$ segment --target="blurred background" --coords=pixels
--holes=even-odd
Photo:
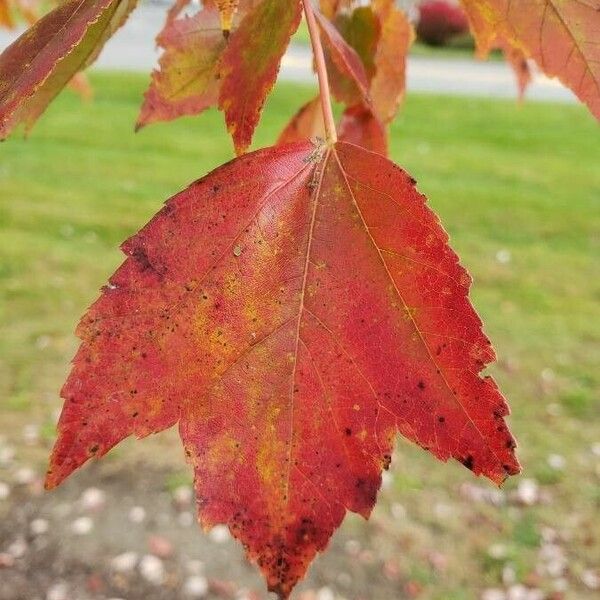
[[[455,463],[445,465],[400,439],[370,522],[350,514],[293,596],[299,600],[560,600],[600,598],[600,265],[600,135],[594,119],[557,83],[536,75],[525,103],[518,103],[514,76],[498,55],[483,63],[473,60],[473,44],[454,5],[422,12],[410,5],[420,35],[409,60],[408,97],[391,131],[391,157],[416,178],[475,280],[472,295],[500,359],[490,371],[509,399],[514,413],[508,421],[519,442],[524,473],[499,490]],[[41,484],[60,406],[59,391],[78,343],[72,329],[122,258],[117,246],[144,224],[168,197],[232,156],[231,144],[219,113],[152,126],[133,136],[133,124],[157,54],[152,40],[162,24],[167,3],[145,3],[107,47],[90,76],[94,98],[84,102],[69,89],[60,96],[27,139],[13,138],[0,146],[0,600],[163,600],[191,598],[257,600],[269,598],[262,581],[223,526],[203,534],[196,524],[190,475],[175,431],[123,444],[99,462],[78,471],[57,491],[45,494]],[[270,145],[300,104],[315,94],[307,36],[302,27],[286,57],[278,86],[269,100],[254,146]],[[0,30],[0,49],[17,34]]]

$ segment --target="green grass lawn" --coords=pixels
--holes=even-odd
[[[584,108],[577,106],[411,95],[392,129],[391,156],[414,176],[451,235],[452,243],[475,278],[473,298],[500,357],[491,370],[513,405],[511,425],[518,438],[526,477],[535,478],[550,494],[552,502],[514,512],[508,506],[486,513],[487,522],[478,531],[467,531],[461,522],[437,532],[439,547],[451,547],[457,535],[475,536],[470,552],[460,558],[481,574],[481,586],[495,583],[499,566],[484,553],[485,545],[499,538],[511,548],[519,575],[532,571],[542,526],[574,522],[567,548],[573,561],[573,582],[584,567],[600,563],[597,512],[600,502],[598,461],[589,448],[600,440],[598,417],[600,406],[600,274],[598,238],[600,227],[600,131]],[[117,246],[150,218],[168,197],[233,155],[220,114],[212,111],[197,118],[152,126],[134,136],[133,125],[147,77],[128,74],[93,74],[96,101],[84,105],[71,92],[64,93],[35,127],[29,140],[12,139],[0,146],[0,432],[18,443],[23,423],[39,422],[50,440],[54,413],[59,406],[58,391],[77,344],[72,333],[77,320],[122,259]],[[453,492],[458,484],[473,478],[458,465],[438,465],[422,451],[401,443],[392,491],[387,490],[427,522],[428,501]],[[301,102],[315,93],[311,88],[280,85],[269,101],[255,146],[270,144]],[[435,598],[472,598],[459,593],[461,581],[450,581]],[[566,457],[565,470],[552,469],[546,460],[552,452]],[[573,584],[578,599],[586,592]]]

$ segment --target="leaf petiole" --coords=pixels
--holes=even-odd
[[[323,49],[321,42],[319,30],[314,14],[311,0],[303,0],[303,5],[314,55],[317,74],[319,85],[320,97],[325,129],[326,139],[329,144],[335,144],[337,140],[337,133],[332,108],[328,77]]]

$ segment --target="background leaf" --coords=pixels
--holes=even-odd
[[[41,19],[19,38],[0,55],[0,139],[5,139],[20,123],[29,129],[51,101],[73,77],[76,73],[93,62],[106,41],[124,22],[138,0],[72,0],[61,5]]]
[[[480,48],[485,52],[499,40],[516,48],[535,60],[538,65],[548,76],[557,77],[579,97],[596,117],[600,118],[600,14],[600,0],[461,0],[468,14]]]

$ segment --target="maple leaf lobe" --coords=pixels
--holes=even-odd
[[[600,0],[461,0],[469,19],[480,50],[484,54],[496,45],[503,48],[509,60],[516,67],[521,91],[528,82],[530,74],[523,69],[523,58],[533,58],[543,72],[552,77],[557,77],[577,95],[579,99],[587,105],[594,116],[600,120],[600,45],[598,39],[600,32]]]
[[[145,227],[122,246],[128,256],[78,327],[82,343],[62,395],[65,401],[47,483],[51,488],[91,457],[101,455],[129,434],[141,437],[178,423],[186,455],[194,470],[200,519],[205,528],[224,522],[264,573],[269,588],[286,598],[317,553],[323,550],[348,509],[368,517],[375,503],[383,469],[389,467],[397,431],[445,460],[451,457],[498,483],[519,470],[514,441],[502,420],[509,410],[493,381],[478,374],[495,356],[467,297],[470,279],[447,244],[447,235],[414,186],[414,179],[384,158],[344,142],[316,150],[306,142],[251,153],[220,168],[171,199]]]

